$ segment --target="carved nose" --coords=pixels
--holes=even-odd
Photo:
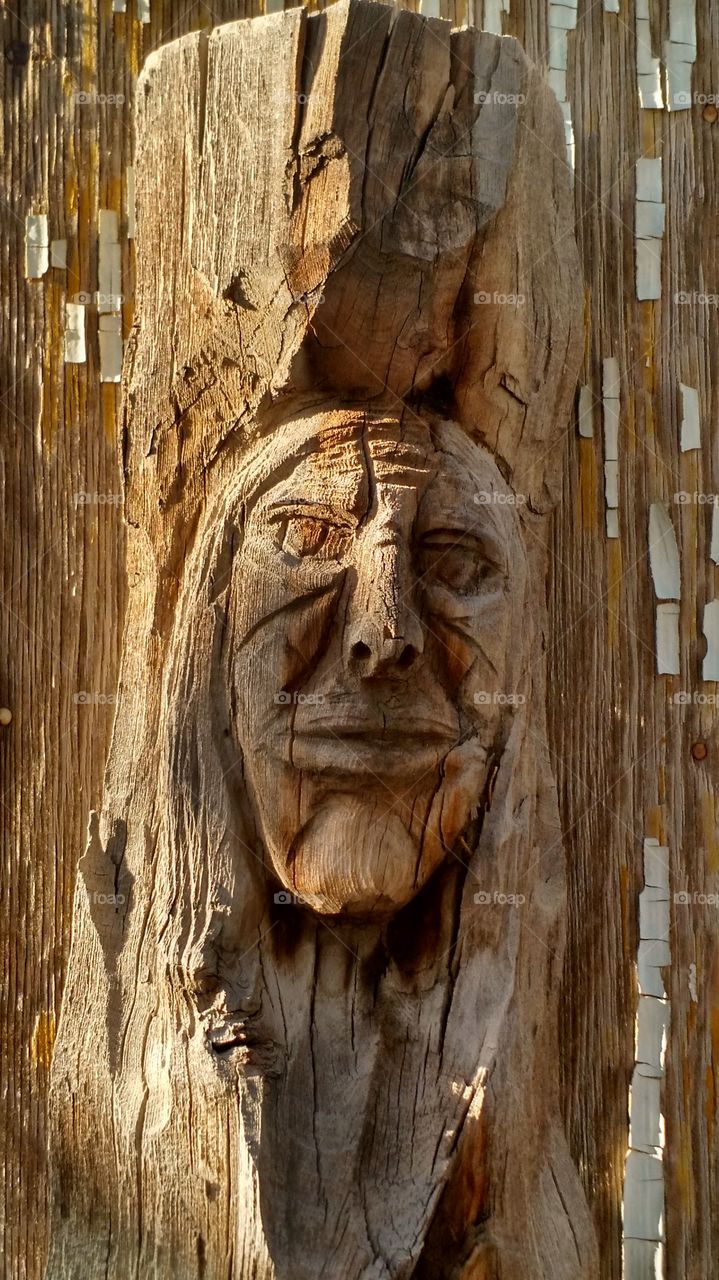
[[[351,644],[350,653],[361,674],[367,677],[390,672],[393,668],[405,671],[412,666],[423,650],[423,639],[418,622],[415,628],[411,628],[411,639],[407,636],[378,636],[376,630],[368,626],[362,629],[363,638],[357,639]]]
[[[424,651],[424,635],[422,625],[413,607],[411,596],[411,583],[398,573],[388,573],[368,583],[360,581],[350,606],[346,642],[350,659],[355,671],[364,678],[409,670]]]

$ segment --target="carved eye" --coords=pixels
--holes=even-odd
[[[349,531],[345,528],[316,518],[304,516],[291,516],[287,518],[283,542],[283,550],[290,554],[299,558],[319,556],[323,559],[340,559],[345,552]]]
[[[424,535],[419,546],[419,570],[421,575],[436,580],[453,591],[463,594],[476,594],[491,587],[501,575],[501,566],[496,557],[481,539],[465,531],[455,530],[437,530]]]

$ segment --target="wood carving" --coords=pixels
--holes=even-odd
[[[355,0],[320,13],[296,10],[187,37],[153,54],[140,81],[137,160],[138,314],[126,363],[125,467],[130,597],[119,704],[101,811],[80,864],[70,967],[53,1068],[53,1228],[48,1280],[165,1276],[276,1280],[587,1279],[597,1275],[593,1229],[563,1132],[557,1104],[557,993],[562,964],[564,857],[545,729],[546,535],[579,360],[581,306],[561,111],[515,42]]]

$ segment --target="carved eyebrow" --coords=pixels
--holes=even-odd
[[[299,515],[311,519],[324,520],[356,527],[358,521],[348,509],[324,502],[308,499],[279,498],[266,506],[266,513],[283,516]]]
[[[434,539],[445,542],[447,551],[470,543],[502,572],[508,572],[508,562],[505,543],[495,530],[486,526],[471,528],[456,526],[438,526],[418,529],[416,536],[419,545],[430,543]]]

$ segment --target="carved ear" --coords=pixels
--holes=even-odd
[[[449,24],[358,0],[344,0],[318,15],[300,9],[187,37],[152,54],[140,79],[136,176],[138,233],[138,328],[132,341],[128,470],[130,519],[150,523],[135,491],[148,493],[148,469],[156,478],[155,500],[193,503],[200,476],[223,443],[273,398],[322,394],[388,403],[428,395],[438,384],[455,389],[447,413],[495,452],[509,481],[537,507],[546,507],[551,449],[566,420],[579,359],[579,280],[561,113],[550,90],[513,40],[471,30],[451,32]],[[272,65],[273,83],[265,85],[265,67]]]

